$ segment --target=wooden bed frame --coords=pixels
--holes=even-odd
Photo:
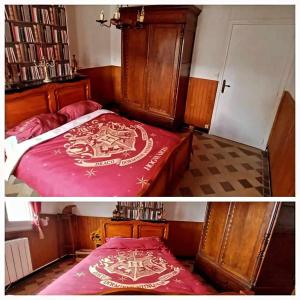
[[[169,228],[169,223],[157,223],[147,222],[138,220],[122,221],[118,221],[106,220],[102,222],[101,230],[99,230],[101,233],[101,239],[102,243],[105,242],[106,238],[117,237],[129,238],[152,237],[158,237],[163,240],[167,240],[168,236]]]
[[[167,240],[168,236],[169,228],[169,223],[154,223],[137,220],[124,221],[120,221],[104,220],[102,223],[101,229],[98,230],[101,232],[101,240],[103,244],[106,238],[117,237],[129,238],[152,237],[158,237],[163,240]],[[98,294],[101,295],[179,295],[178,293],[167,292],[158,292],[153,290],[138,288],[112,288],[104,292]],[[253,295],[253,292],[248,290],[244,290],[237,293],[238,292],[233,292],[217,293],[217,295]],[[185,295],[184,293],[180,295]]]
[[[75,82],[55,83],[44,84],[38,87],[21,92],[5,95],[5,129],[9,129],[23,121],[38,114],[51,112],[53,113],[65,106],[78,101],[90,99],[90,83],[89,79],[83,79]],[[166,158],[161,169],[152,181],[147,183],[142,190],[137,196],[168,196],[171,192],[185,170],[189,167],[190,157],[192,149],[192,133],[189,129],[178,133],[181,137],[181,141],[174,151]]]

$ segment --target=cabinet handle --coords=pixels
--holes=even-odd
[[[223,80],[222,86],[221,93],[224,93],[225,89],[225,87],[230,87],[230,85],[226,85],[226,80]]]

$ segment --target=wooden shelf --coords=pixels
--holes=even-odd
[[[23,42],[13,41],[11,42],[4,42],[7,44],[13,44],[11,45],[18,44],[28,44],[43,45],[47,46],[47,45],[51,46],[52,45],[68,45],[68,43],[63,42],[65,43],[60,42],[62,43],[55,43],[39,42]]]
[[[5,21],[11,23],[13,23],[21,25],[26,25],[24,26],[28,25],[31,26],[33,25],[48,26],[56,27],[60,29],[65,30],[67,29],[66,25],[59,25],[43,23],[27,21],[13,20],[6,19]]]

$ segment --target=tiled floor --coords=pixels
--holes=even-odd
[[[185,172],[174,193],[174,196],[266,196],[270,195],[268,160],[265,153],[257,149],[243,145],[227,140],[199,132],[195,132],[193,140],[193,154],[191,159],[190,168]]]
[[[243,145],[227,140],[195,131],[193,141],[193,154],[191,159],[190,168],[184,173],[182,178],[175,190],[172,196],[220,196],[224,197],[229,196],[270,196],[269,172],[268,167],[268,160],[265,153],[257,149]],[[19,196],[39,196],[36,192],[12,175],[7,183],[6,181],[5,190],[6,196],[16,197]]]
[[[7,288],[5,294],[8,295],[36,295],[48,285],[60,276],[71,268],[77,263],[74,259],[70,258],[64,258],[54,263],[42,270],[37,272],[18,282]]]
[[[77,263],[71,258],[65,258],[30,276],[25,279],[18,282],[6,289],[6,295],[36,295],[48,285],[56,279],[75,265]],[[192,272],[193,268],[194,260],[180,260],[181,263]],[[195,275],[201,282],[205,282],[203,278],[200,275],[196,274]],[[212,293],[215,289],[211,286]]]

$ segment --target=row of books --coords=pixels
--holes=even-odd
[[[22,81],[28,81],[41,80],[45,78],[45,74],[44,73],[43,68],[40,68],[34,65],[30,66],[24,66],[18,67],[18,65],[12,65],[7,68],[5,73],[6,77],[6,82],[13,83],[19,82]],[[58,64],[53,68],[49,68],[50,77],[54,78],[57,77],[61,77],[70,75],[70,66],[69,62],[64,64]]]
[[[48,8],[42,7],[38,7],[30,5],[5,5],[5,16],[6,20],[21,21],[28,22],[32,22],[52,25],[59,26],[66,26],[66,22],[65,11],[63,6],[49,6]]]
[[[68,38],[67,31],[65,30],[60,30],[54,29],[53,32],[53,38],[55,43],[68,43]]]
[[[20,70],[21,81],[26,81],[39,80],[43,78],[44,78],[43,70],[41,68],[37,68],[39,67],[32,65],[34,66],[22,67],[21,66]]]
[[[13,47],[7,47],[6,46],[5,51],[6,62],[11,63],[15,63],[20,60],[17,59],[17,58]]]
[[[162,219],[163,211],[159,210],[154,210],[150,208],[140,209],[142,208],[127,208],[126,210],[121,212],[120,217],[123,218],[135,219],[146,220],[160,220]]]
[[[16,44],[15,47],[6,47],[5,52],[6,62],[11,63],[19,63],[28,62],[41,61],[44,56],[48,60],[54,60],[58,61],[65,60],[69,60],[69,49],[68,45],[57,45],[51,46],[44,48],[40,45],[30,44]]]
[[[60,26],[66,26],[65,13],[64,8],[60,7],[55,7],[51,6],[47,9],[48,8],[42,8],[32,7],[32,20],[33,22],[46,24]]]
[[[61,30],[53,29],[49,26],[33,25],[32,27],[28,26],[24,26],[14,25],[10,27],[8,23],[5,23],[5,42],[11,42],[16,41],[14,42],[44,43],[42,42],[49,43],[68,43],[68,36],[66,30]]]
[[[20,21],[31,22],[31,10],[29,5],[6,5],[5,8],[5,16],[6,20],[11,20]]]
[[[70,65],[69,63],[65,63],[63,64],[57,64],[56,67],[56,75],[53,77],[60,77],[67,76],[71,74],[71,70]]]
[[[35,39],[32,30],[32,28],[28,26],[20,27],[22,26],[19,26],[15,25],[11,27],[13,36],[13,40],[17,42],[35,42]]]
[[[53,46],[53,56],[51,56],[52,52],[52,50],[50,50],[51,47],[46,48],[46,56],[50,61],[50,59],[61,60],[69,60],[69,49],[68,45],[64,45],[58,44]]]
[[[136,208],[140,207],[143,208],[163,209],[163,203],[161,202],[118,202],[117,204],[119,208],[123,207]]]

